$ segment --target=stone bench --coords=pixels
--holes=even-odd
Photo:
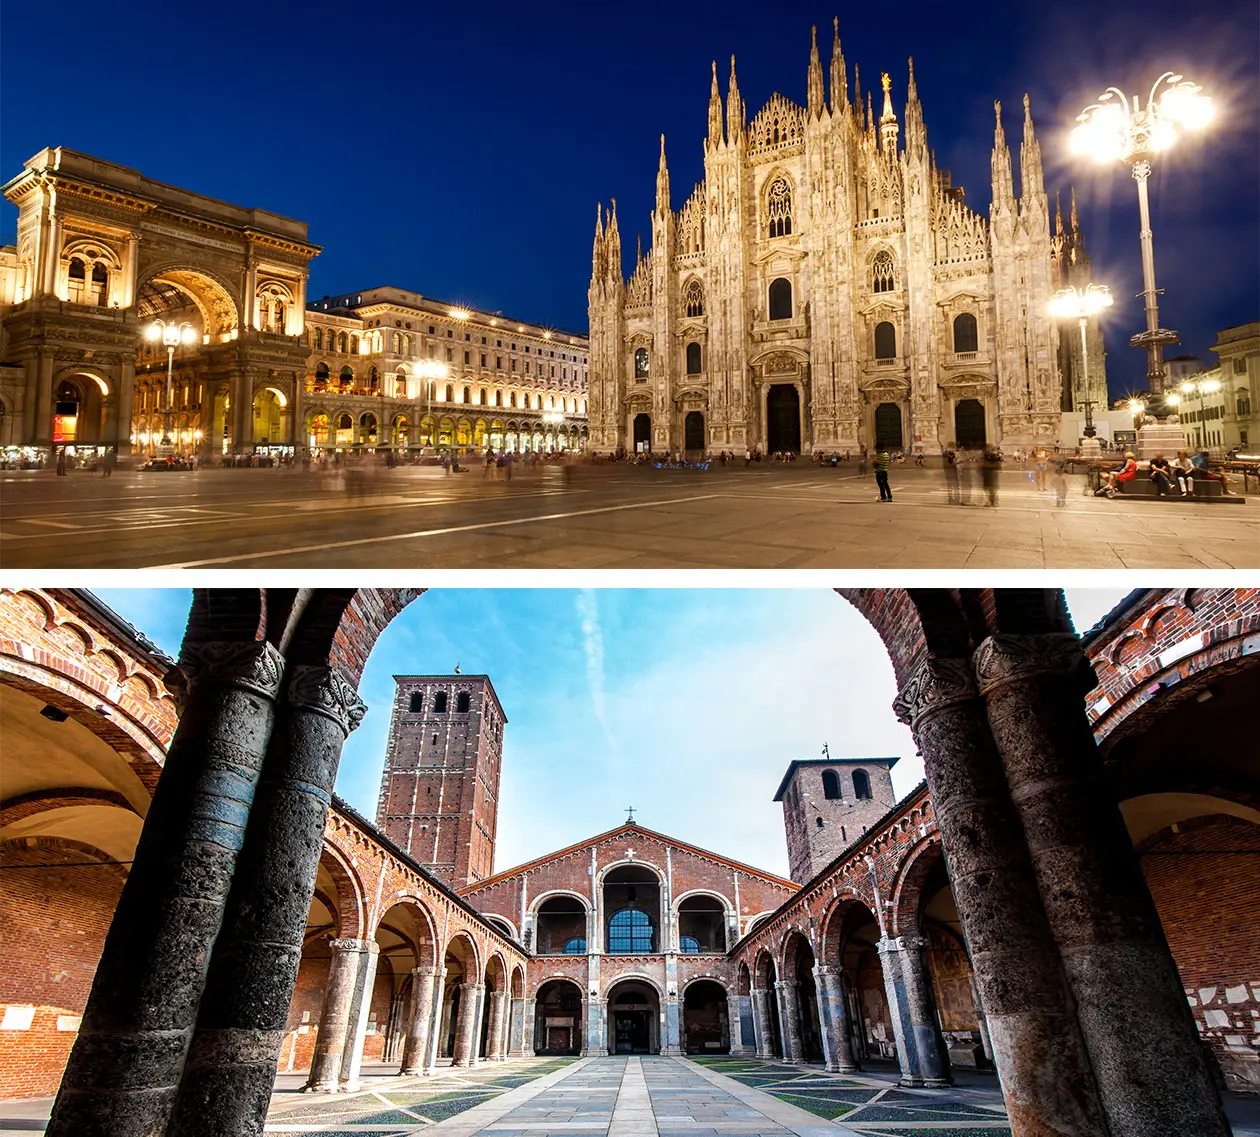
[[[1222,482],[1204,479],[1195,479],[1193,495],[1180,495],[1174,478],[1172,491],[1164,496],[1169,500],[1188,503],[1201,502],[1243,504],[1246,499],[1241,496],[1229,496],[1224,493]],[[1144,470],[1140,470],[1135,478],[1127,482],[1117,483],[1116,499],[1125,498],[1147,500],[1159,498],[1156,484]]]

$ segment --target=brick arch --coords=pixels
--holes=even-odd
[[[641,972],[619,973],[608,981],[605,991],[605,998],[617,987],[627,982],[639,982],[651,988],[657,995],[663,1005],[666,998],[665,990],[660,983],[649,975]]]
[[[588,913],[592,910],[592,904],[590,898],[577,891],[566,889],[551,889],[538,895],[530,903],[528,911],[530,915],[537,916],[541,905],[552,899],[560,897],[567,897],[581,902]],[[490,913],[493,915],[510,923],[506,917],[500,916],[496,913]]]
[[[520,999],[524,998],[525,990],[525,974],[524,969],[517,963],[512,969],[508,986],[508,992],[513,999]]]
[[[464,945],[467,959],[463,966],[465,967],[465,980],[474,983],[484,982],[484,971],[481,952],[474,936],[468,931],[461,929],[450,935],[442,947],[441,957],[444,962],[446,954],[450,952],[458,945]]]
[[[939,832],[933,831],[925,836],[906,852],[899,864],[892,891],[891,923],[891,935],[902,935],[914,934],[920,930],[919,919],[922,902],[922,888],[928,873],[944,855]]]
[[[842,932],[849,913],[856,907],[862,907],[876,920],[874,899],[861,896],[855,889],[843,889],[831,901],[824,910],[820,925],[822,932],[820,942],[820,962],[833,966],[839,963],[843,939]]]
[[[405,893],[395,897],[387,907],[383,906],[368,934],[367,938],[374,938],[388,913],[402,907],[413,913],[421,936],[412,945],[415,956],[415,967],[436,966],[436,948],[439,938],[436,918],[419,896]]]
[[[815,958],[815,963],[819,963],[817,946],[812,942],[804,929],[794,923],[787,928],[779,941],[777,953],[778,957],[777,964],[779,978],[789,981],[796,979],[796,953],[798,949],[797,941],[803,941]]]
[[[329,840],[326,835],[319,863],[328,869],[337,889],[336,910],[338,917],[338,937],[366,939],[366,897],[360,876],[349,858]]]
[[[483,980],[490,989],[497,991],[506,990],[508,974],[508,968],[506,959],[502,953],[496,949],[491,952],[486,963]],[[497,981],[493,978],[497,970]]]
[[[727,996],[733,993],[731,989],[732,985],[729,978],[716,974],[699,974],[688,979],[677,989],[681,998],[689,988],[697,983],[706,982],[713,983],[720,987]]]
[[[769,948],[763,946],[757,953],[754,959],[751,974],[753,984],[761,988],[766,988],[768,977],[767,965],[774,967],[776,979],[780,977],[778,965]]]

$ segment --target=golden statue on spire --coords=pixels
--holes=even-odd
[[[891,83],[889,73],[885,72],[881,72],[881,82],[883,91],[886,95],[890,93]]]

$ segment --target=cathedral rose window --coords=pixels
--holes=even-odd
[[[792,231],[792,193],[786,178],[779,176],[771,183],[767,196],[767,213],[769,237],[777,237],[790,235]]]
[[[685,295],[685,314],[689,317],[699,317],[704,315],[703,292],[700,282],[694,279],[688,284]]]
[[[882,251],[875,258],[872,265],[872,288],[875,293],[891,291],[895,289],[895,268],[892,256],[886,251]]]

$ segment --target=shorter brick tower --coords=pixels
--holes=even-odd
[[[803,884],[820,871],[895,805],[890,769],[900,759],[893,757],[792,760],[773,799],[782,802],[791,879]]]
[[[460,888],[493,874],[503,734],[506,719],[488,676],[456,674],[443,676],[395,676],[396,688],[376,822],[394,842],[451,887]]]

